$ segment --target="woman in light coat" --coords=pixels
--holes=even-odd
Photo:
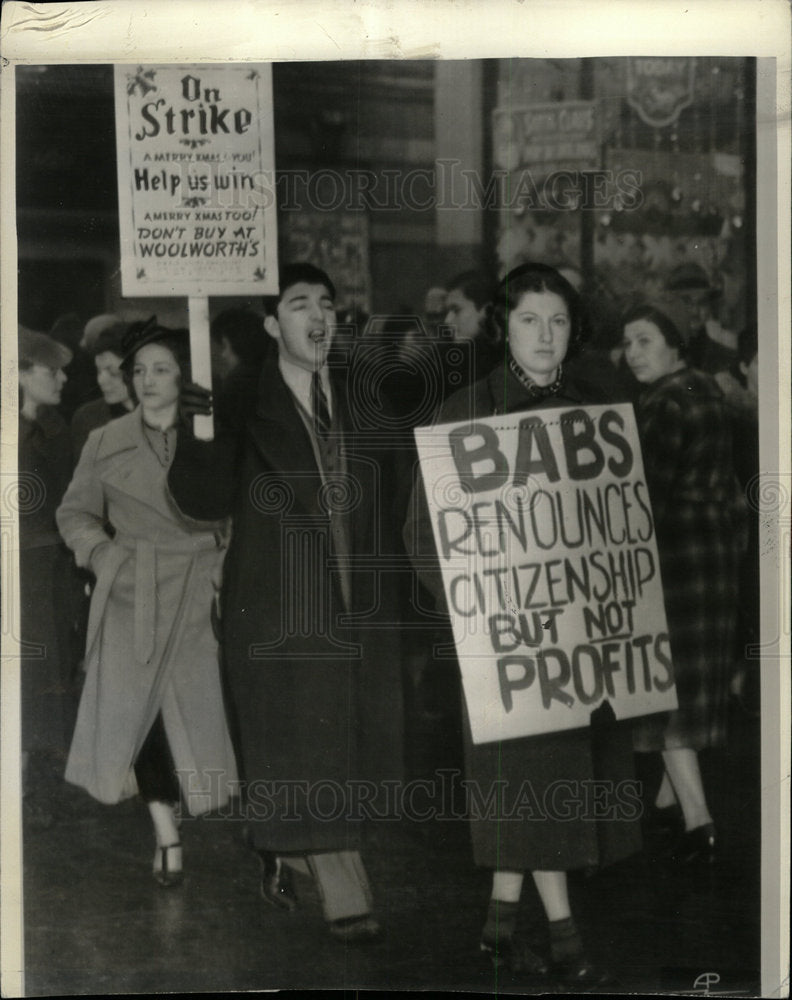
[[[86,679],[66,769],[66,780],[83,787],[102,803],[115,803],[139,791],[151,812],[156,838],[154,873],[161,885],[174,885],[181,879],[182,863],[176,809],[182,800],[191,816],[222,807],[237,788],[236,767],[224,711],[216,641],[211,624],[211,610],[225,552],[226,523],[189,521],[178,513],[167,492],[167,474],[181,429],[177,427],[179,390],[182,378],[190,378],[187,331],[169,331],[152,321],[133,325],[126,335],[124,365],[139,405],[134,411],[90,433],[72,481],[57,512],[57,525],[79,564],[96,574],[86,641]]]

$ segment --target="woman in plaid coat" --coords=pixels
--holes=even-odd
[[[744,507],[733,468],[731,431],[722,393],[713,378],[688,366],[685,359],[687,323],[675,302],[661,301],[633,308],[624,319],[625,361],[645,389],[637,405],[637,418],[655,523],[679,707],[675,712],[645,717],[635,727],[635,747],[642,751],[662,751],[665,769],[656,804],[660,809],[681,807],[686,829],[674,856],[685,862],[714,860],[715,832],[702,784],[697,754],[702,748],[723,744],[731,649],[737,597],[737,571],[740,557]]]

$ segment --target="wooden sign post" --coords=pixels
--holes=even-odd
[[[259,296],[277,293],[277,242],[271,66],[243,63],[145,66],[117,65],[115,69],[115,95],[122,289],[125,297],[187,296],[189,309],[192,375],[195,382],[211,389],[208,296]],[[212,417],[195,418],[195,435],[206,440],[213,436]]]
[[[211,389],[211,368],[210,327],[208,301],[207,297],[189,297],[188,302],[192,380],[198,384]],[[212,440],[214,435],[213,416],[197,415],[193,417],[195,437],[201,440]]]

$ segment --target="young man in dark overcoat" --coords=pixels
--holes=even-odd
[[[169,476],[172,496],[184,513],[196,517],[222,510],[233,515],[232,541],[225,565],[222,601],[222,633],[228,692],[246,786],[247,840],[263,860],[262,896],[274,905],[289,910],[297,906],[290,870],[308,870],[316,881],[331,934],[346,941],[366,941],[380,934],[359,849],[362,818],[359,779],[401,778],[401,686],[387,590],[376,567],[388,529],[387,501],[394,491],[383,479],[384,464],[360,436],[359,404],[326,362],[333,338],[335,289],[327,274],[311,265],[298,263],[281,269],[279,296],[266,300],[265,330],[277,345],[277,356],[264,361],[256,399],[243,427],[217,430],[214,442],[181,441]],[[216,414],[240,411],[217,403]]]

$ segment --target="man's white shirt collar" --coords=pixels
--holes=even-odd
[[[312,385],[313,373],[279,356],[278,363],[280,372],[287,386],[298,401],[309,415],[313,416],[311,391]],[[320,381],[325,392],[329,411],[332,417],[333,405],[329,374],[327,365],[323,365],[319,372]]]

